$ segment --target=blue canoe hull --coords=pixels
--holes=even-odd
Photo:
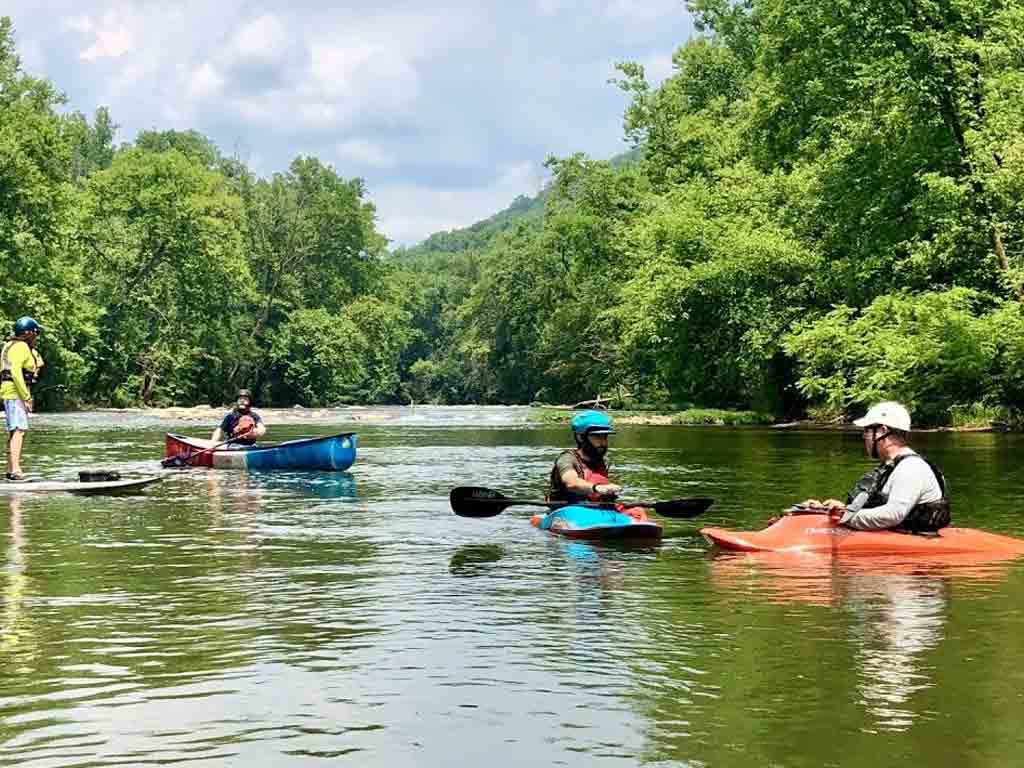
[[[532,521],[538,528],[573,539],[660,539],[664,530],[660,525],[645,519],[638,520],[634,517],[612,509],[596,507],[570,505],[555,510],[545,515],[535,516]]]
[[[355,433],[343,433],[326,437],[303,439],[265,446],[257,446],[245,449],[204,451],[207,446],[206,441],[170,434],[166,435],[166,456],[185,455],[193,457],[188,462],[194,466],[203,466],[228,469],[269,470],[300,470],[345,471],[355,462],[358,441]]]

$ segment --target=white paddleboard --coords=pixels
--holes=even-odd
[[[93,482],[69,481],[54,481],[0,482],[0,494],[52,492],[61,492],[79,494],[111,494],[131,492],[140,490],[165,478],[159,476],[152,476],[143,478]]]

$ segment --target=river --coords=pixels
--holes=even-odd
[[[857,561],[795,568],[713,553],[696,532],[702,524],[754,529],[786,505],[810,496],[839,496],[869,466],[856,433],[624,425],[612,439],[612,470],[634,499],[713,495],[716,504],[698,520],[666,520],[666,539],[658,546],[611,547],[569,542],[529,527],[530,508],[517,508],[485,521],[455,517],[446,503],[451,487],[474,483],[540,499],[552,461],[569,440],[567,428],[528,425],[522,408],[393,409],[268,413],[271,439],[357,430],[361,452],[350,472],[337,474],[177,471],[142,494],[122,497],[0,496],[0,765],[27,767],[187,764],[265,766],[426,766],[615,765],[756,767],[1010,765],[1024,760],[1019,724],[1024,718],[1024,562],[935,570],[906,563],[874,568]],[[27,440],[25,469],[51,478],[71,478],[80,467],[107,467],[132,475],[155,470],[167,429],[207,435],[213,424],[131,412],[37,416]],[[915,444],[947,472],[956,523],[1024,537],[1024,438],[1012,434],[927,434]]]

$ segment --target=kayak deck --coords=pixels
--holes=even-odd
[[[859,531],[840,526],[826,514],[786,515],[762,531],[734,531],[718,528],[703,528],[700,532],[706,540],[722,549],[747,552],[796,552],[841,555],[928,555],[970,553],[986,553],[1015,555],[1024,555],[1024,540],[968,528],[947,527],[935,534],[914,534],[895,531]]]
[[[650,520],[642,508],[614,509],[577,505],[570,505],[553,510],[545,515],[534,515],[531,519],[531,524],[538,528],[572,539],[601,540],[644,540],[661,539],[663,532],[662,526]]]
[[[151,476],[143,478],[109,481],[88,482],[74,481],[33,481],[13,483],[9,482],[0,483],[0,494],[41,493],[41,492],[70,493],[82,495],[97,494],[108,494],[129,493],[141,490],[148,486],[163,480],[163,476]]]

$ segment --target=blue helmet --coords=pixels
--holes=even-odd
[[[573,417],[570,423],[574,435],[580,436],[584,436],[592,434],[602,434],[606,435],[614,432],[611,419],[606,413],[593,410],[588,410],[580,413]]]
[[[43,327],[34,319],[28,316],[24,316],[17,319],[14,324],[14,335],[19,336],[28,332],[32,332],[43,333]]]

